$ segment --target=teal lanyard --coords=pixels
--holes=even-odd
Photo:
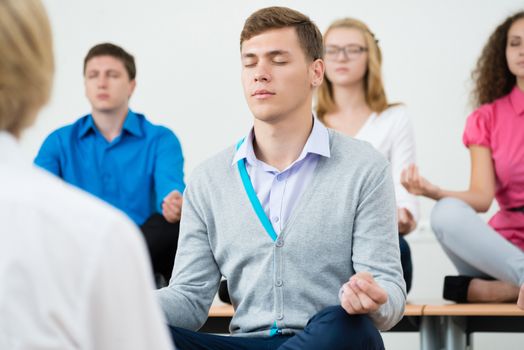
[[[248,173],[246,167],[245,163],[245,159],[240,159],[237,163],[241,179],[249,200],[257,216],[267,233],[273,241],[276,241],[278,237],[270,221],[265,213],[261,204],[257,196],[252,184]],[[241,146],[245,139],[241,139],[236,146],[237,151],[240,146]]]
[[[241,179],[245,190],[253,208],[256,214],[263,226],[267,233],[273,241],[277,241],[277,235],[267,216],[264,211],[262,206],[257,196],[252,184],[248,173],[245,165],[246,159],[240,159],[237,163]],[[269,331],[270,337],[282,334],[282,331],[278,328],[276,320]],[[244,138],[237,143],[236,147],[237,151],[244,141]]]

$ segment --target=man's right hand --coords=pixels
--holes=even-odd
[[[167,195],[164,199],[162,205],[162,213],[165,218],[168,222],[173,223],[180,221],[181,215],[181,211],[183,199],[181,194],[176,189]]]

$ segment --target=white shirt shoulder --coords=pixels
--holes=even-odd
[[[419,214],[418,201],[416,197],[407,192],[400,182],[401,172],[411,164],[416,163],[416,147],[414,129],[406,107],[402,104],[398,104],[390,107],[379,114],[373,113],[355,137],[369,142],[390,161],[391,165],[393,178],[395,183],[395,190],[397,201],[398,208],[407,208],[417,221]]]
[[[15,144],[4,133],[0,133],[0,311],[0,348],[61,349],[71,348],[80,349],[173,349],[161,313],[153,294],[153,283],[146,251],[138,229],[124,214],[95,198],[67,184],[48,173],[20,160],[22,156]]]

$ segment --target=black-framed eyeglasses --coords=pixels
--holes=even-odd
[[[324,50],[325,58],[329,60],[335,60],[339,57],[339,53],[343,51],[344,59],[354,59],[361,55],[364,52],[368,51],[368,48],[366,47],[355,44],[350,44],[342,47],[334,45],[325,46]]]

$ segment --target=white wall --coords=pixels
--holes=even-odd
[[[487,38],[497,24],[514,11],[524,8],[521,0],[462,0],[418,1],[414,0],[328,1],[309,0],[299,1],[232,1],[114,0],[44,0],[50,15],[54,32],[57,69],[53,97],[34,127],[25,134],[21,142],[28,157],[34,157],[45,136],[55,129],[90,111],[83,92],[82,67],[83,58],[89,48],[99,42],[110,41],[123,46],[135,56],[138,68],[137,89],[131,101],[132,108],[147,115],[154,122],[166,125],[175,131],[181,140],[186,159],[186,173],[190,176],[192,169],[208,157],[234,142],[247,132],[251,124],[251,117],[243,98],[240,83],[239,36],[245,18],[256,9],[272,5],[290,6],[307,14],[324,30],[332,20],[344,16],[351,16],[364,20],[378,37],[384,56],[384,70],[386,89],[391,100],[405,102],[410,110],[417,136],[419,164],[424,174],[441,186],[458,189],[467,186],[469,175],[469,160],[467,152],[460,142],[465,119],[471,109],[468,103],[470,73]],[[425,222],[433,202],[422,199],[422,230],[410,236],[415,262],[415,279],[411,298],[440,297],[443,274],[453,273],[453,268],[436,243]],[[405,346],[394,336],[386,339],[392,339],[389,348]],[[483,341],[475,347],[479,349],[488,342]],[[511,349],[512,340],[505,348]]]
[[[468,155],[460,141],[465,118],[471,110],[468,104],[469,77],[482,46],[495,25],[512,12],[524,6],[517,0],[418,1],[414,0],[398,1],[377,0],[371,1],[212,1],[186,2],[167,0],[151,0],[147,2],[138,0],[44,0],[50,15],[54,32],[57,69],[53,97],[36,124],[23,138],[23,146],[29,156],[34,156],[45,136],[54,129],[72,121],[90,110],[83,92],[82,67],[83,58],[90,47],[105,40],[120,44],[135,56],[138,68],[138,85],[130,107],[145,114],[153,121],[173,128],[181,140],[186,158],[186,169],[188,176],[196,165],[245,134],[251,124],[251,117],[243,98],[240,83],[239,36],[245,18],[257,8],[277,4],[291,6],[311,16],[323,31],[333,19],[343,16],[354,16],[367,22],[378,38],[383,51],[385,83],[390,100],[405,102],[410,110],[417,136],[419,163],[422,170],[430,179],[445,187],[460,188],[467,184],[469,173]],[[427,213],[433,203],[422,200],[423,213]]]

